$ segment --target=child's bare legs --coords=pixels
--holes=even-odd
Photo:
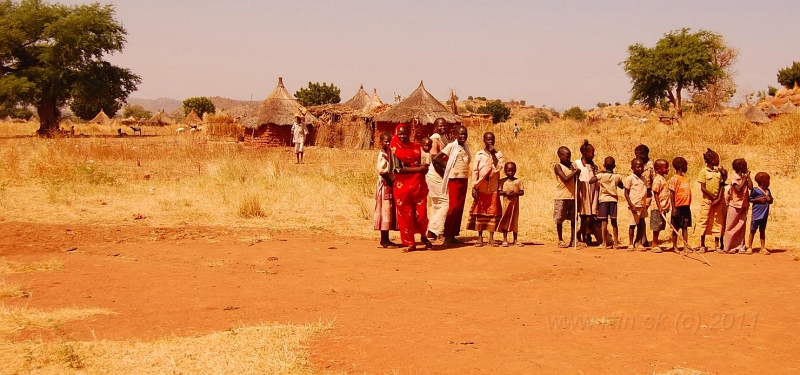
[[[638,226],[634,225],[630,225],[632,226],[629,226],[629,243],[630,249],[634,249],[635,248],[637,243],[635,235],[636,227]]]
[[[684,244],[684,250],[687,251],[691,248],[690,247],[688,243],[688,229],[686,228],[682,228],[681,231]]]
[[[504,243],[508,243],[507,237],[508,235],[508,231],[506,230],[504,230],[502,231],[503,235],[503,241]],[[516,238],[516,232],[515,234],[515,240]]]
[[[559,243],[565,242],[563,240],[563,222],[556,224]],[[570,240],[568,245],[571,246],[573,242],[574,238],[574,227],[575,223],[571,220],[570,221],[571,225],[570,226]]]
[[[611,218],[610,220],[609,218],[612,227],[613,237],[613,241],[614,241],[613,245],[614,249],[618,249],[619,247],[619,235],[618,230],[617,219],[613,218]]]
[[[494,240],[494,236],[495,232],[493,231],[489,231],[489,242],[488,242],[490,246],[494,246],[496,245]]]
[[[587,215],[580,215],[580,223],[578,231],[578,242],[588,243],[589,232],[588,228],[589,216]]]
[[[677,245],[677,240],[678,236],[676,232],[675,234],[674,231],[671,237],[672,237],[672,248],[673,252],[678,253],[679,251]]]
[[[397,244],[394,243],[390,241],[389,235],[389,231],[387,230],[381,230],[381,236],[380,245],[384,247],[397,247]]]
[[[644,250],[644,244],[644,240],[646,240],[645,231],[645,221],[642,217],[637,224],[636,233],[636,239],[635,243],[640,245],[643,247],[642,250]]]
[[[601,244],[601,248],[605,248],[604,249],[608,247],[607,240],[608,231],[607,233],[608,220],[602,220],[601,229],[601,237],[602,235]]]
[[[513,234],[513,238],[514,244],[521,244],[518,240],[518,232],[514,231]]]
[[[653,236],[652,245],[652,249],[656,252],[660,252],[659,245],[659,238],[660,230],[653,230]]]
[[[478,233],[479,240],[478,244],[475,245],[477,246],[482,246],[484,245],[483,236],[483,232],[481,229]]]
[[[759,227],[760,245],[760,253],[765,255],[769,255],[771,252],[766,248],[765,243],[765,228],[763,227]],[[752,241],[755,233],[751,233],[751,241],[750,239],[751,244],[750,249],[752,249]]]

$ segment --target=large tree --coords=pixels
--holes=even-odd
[[[326,104],[335,104],[341,102],[340,93],[340,89],[333,84],[328,85],[325,81],[321,84],[308,82],[308,88],[300,88],[295,94],[296,99],[304,106],[310,106]]]
[[[791,66],[780,70],[777,75],[777,79],[780,84],[789,89],[792,89],[796,85],[800,84],[800,62],[795,61]]]
[[[722,36],[708,31],[703,31],[709,34],[704,38],[711,41],[712,63],[722,69],[723,75],[711,80],[703,90],[689,89],[692,96],[692,101],[696,109],[702,111],[712,111],[719,110],[720,106],[730,101],[736,93],[737,87],[734,78],[736,74],[734,67],[739,55],[739,51],[727,44]]]
[[[621,63],[626,73],[631,79],[633,86],[631,90],[633,101],[638,101],[650,108],[655,108],[662,99],[666,99],[675,107],[676,117],[682,118],[682,97],[684,89],[703,90],[712,82],[724,76],[724,71],[717,65],[713,64],[713,49],[715,40],[709,36],[716,34],[703,30],[693,33],[688,27],[678,31],[673,31],[664,35],[653,47],[646,47],[640,43],[635,44],[628,47],[629,58]]]
[[[215,113],[216,108],[212,101],[207,97],[192,97],[184,100],[183,105],[184,115],[188,115],[193,109],[201,119],[204,113]]]
[[[51,4],[38,0],[0,0],[0,102],[9,105],[31,105],[35,107],[40,119],[39,135],[47,136],[57,127],[61,108],[68,104],[74,104],[74,108],[96,113],[101,109],[114,109],[109,113],[113,114],[142,80],[129,70],[111,64],[104,60],[104,55],[121,51],[126,41],[126,30],[115,18],[115,8],[111,5],[94,4],[69,6],[61,4]],[[107,108],[109,102],[116,103]]]

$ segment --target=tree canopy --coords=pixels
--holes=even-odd
[[[6,106],[35,106],[40,119],[39,135],[49,135],[57,126],[61,108],[69,103],[76,113],[87,111],[93,116],[102,109],[112,114],[116,112],[142,79],[127,69],[113,65],[104,60],[104,55],[121,51],[126,41],[126,30],[115,18],[115,6],[96,3],[83,5],[50,4],[40,0],[0,0],[0,103]]]
[[[183,105],[184,115],[188,115],[193,109],[201,119],[204,113],[215,113],[216,108],[212,101],[207,97],[193,97],[184,100]]]
[[[796,85],[800,85],[800,62],[794,61],[792,66],[779,70],[777,77],[777,81],[782,85],[787,88],[791,89]]]
[[[586,113],[580,107],[576,106],[570,108],[564,112],[564,117],[567,118],[571,118],[577,121],[581,121],[585,120],[586,117]]]
[[[304,106],[312,106],[326,104],[335,104],[341,102],[340,89],[333,84],[328,85],[327,83],[323,82],[322,84],[309,82],[308,84],[308,88],[301,88],[294,94],[299,103]]]
[[[682,118],[682,94],[685,89],[703,90],[712,82],[725,76],[725,71],[714,63],[714,48],[718,40],[718,34],[703,30],[693,33],[688,27],[677,31],[672,31],[659,40],[654,47],[646,47],[640,43],[635,44],[628,47],[629,58],[621,64],[633,83],[631,101],[638,101],[650,108],[656,108],[662,99],[667,99],[674,107],[678,118]]]
[[[133,117],[136,119],[149,119],[152,115],[152,111],[146,110],[143,106],[139,105],[130,105],[124,107],[123,112],[123,116],[126,118]]]
[[[477,109],[478,113],[486,114],[490,114],[492,117],[492,122],[496,124],[500,122],[504,122],[509,118],[511,113],[511,109],[499,100],[491,100],[493,101],[488,101]]]

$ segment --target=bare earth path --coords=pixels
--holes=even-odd
[[[650,373],[678,366],[724,374],[800,373],[800,263],[792,261],[789,252],[769,256],[707,255],[714,267],[670,253],[658,254],[589,249],[577,252],[541,245],[518,248],[462,248],[406,254],[377,248],[374,242],[303,233],[283,234],[221,228],[182,228],[55,226],[0,222],[0,258],[26,262],[57,258],[64,261],[64,270],[5,277],[33,293],[30,299],[5,299],[3,303],[33,308],[100,307],[113,310],[119,315],[99,316],[62,326],[64,336],[75,339],[151,339],[171,335],[191,335],[262,322],[302,323],[333,320],[333,329],[311,345],[315,367],[353,372],[415,374]]]

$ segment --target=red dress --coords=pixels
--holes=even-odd
[[[420,166],[422,152],[419,143],[401,142],[396,133],[391,142],[392,155],[394,159],[394,196],[401,241],[404,246],[415,246],[415,234],[425,235],[428,223],[427,214],[427,200],[428,190],[424,173],[398,173],[404,167],[415,167]]]

